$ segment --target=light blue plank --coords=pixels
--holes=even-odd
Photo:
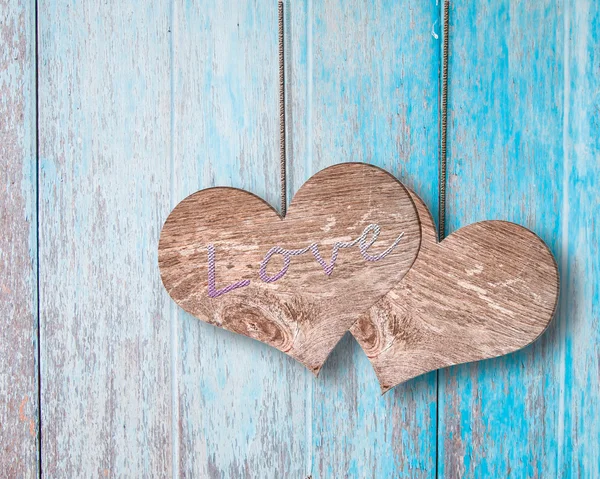
[[[41,0],[38,4],[39,13],[40,181],[40,277],[43,469],[46,477],[165,477],[172,469],[169,299],[163,292],[157,266],[157,246],[162,219],[168,214],[170,199],[170,146],[169,1],[73,2],[69,0]]]
[[[433,477],[435,466],[435,376],[414,380],[381,398],[369,363],[349,336],[340,343],[317,380],[278,351],[201,323],[175,309],[158,280],[155,255],[158,230],[170,208],[190,192],[216,184],[242,187],[278,204],[276,2],[175,2],[146,6],[41,2],[42,66],[42,291],[45,459],[48,475],[180,475],[218,477],[395,477]],[[568,4],[502,2],[457,5],[453,10],[449,184],[449,229],[492,216],[516,220],[542,235],[559,257],[563,279],[563,314],[539,344],[509,357],[443,372],[439,477],[571,477],[599,475],[598,287],[598,184],[599,130],[598,61],[599,12],[597,4],[587,1]],[[387,2],[372,6],[306,0],[289,4],[290,142],[290,192],[296,191],[309,176],[329,164],[351,160],[372,162],[396,173],[423,196],[434,212],[437,201],[437,73],[440,43],[430,33],[439,31],[435,2],[403,5]]]
[[[560,421],[557,442],[557,467],[560,477],[600,477],[600,361],[600,95],[600,3],[592,0],[578,1],[572,0],[566,3],[564,23],[565,47],[562,53],[565,67],[563,97],[564,105],[562,137],[564,174],[563,187],[561,264],[564,277],[563,282],[562,313],[559,319],[562,347],[562,367],[559,378],[563,391],[558,404]]]
[[[561,313],[540,341],[525,350],[505,357],[445,370],[440,375],[440,424],[439,451],[440,477],[595,477],[598,473],[598,379],[598,317],[597,254],[598,230],[593,218],[598,215],[597,181],[598,169],[598,44],[592,39],[598,35],[598,8],[595,2],[537,2],[453,2],[451,14],[451,32],[448,221],[450,231],[478,220],[497,218],[515,221],[532,229],[547,242],[559,261],[562,286]]]
[[[562,15],[560,7],[553,2],[452,2],[451,17],[450,108],[448,175],[448,232],[470,223],[485,219],[506,219],[525,225],[542,237],[557,256],[561,253],[561,212],[563,197],[563,171],[562,122],[563,110]],[[540,341],[521,352],[501,358],[442,371],[440,375],[440,424],[439,451],[440,477],[557,477],[557,451],[562,353],[561,334],[556,321]]]
[[[38,405],[36,352],[37,318],[36,267],[37,258],[36,165],[35,27],[35,3],[29,0],[0,0],[0,323],[0,474],[6,477],[38,477]]]
[[[277,1],[184,1],[176,0],[174,15],[174,128],[173,198],[176,203],[198,189],[218,185],[241,187],[258,195],[274,205],[279,205]],[[306,393],[310,374],[298,363],[276,350],[253,340],[208,325],[178,310],[174,310],[180,360],[177,364],[179,421],[179,473],[186,477],[234,478],[245,477],[270,478],[305,478],[308,474],[306,459],[311,450],[306,438]]]
[[[288,2],[290,46],[288,60],[291,68],[290,119],[292,182],[291,187],[294,192],[313,174],[331,164],[348,161],[369,162],[385,168],[398,176],[419,193],[437,215],[438,76],[439,58],[439,40],[432,35],[432,26],[439,34],[438,9],[435,2],[379,2],[371,3],[305,0]],[[312,446],[310,469],[314,478],[361,477],[435,477],[436,384],[434,373],[410,382],[381,397],[377,380],[370,364],[354,340],[348,334],[334,351],[317,379],[310,381],[308,394],[312,402],[309,435]]]

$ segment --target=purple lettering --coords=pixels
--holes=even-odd
[[[377,240],[380,234],[380,227],[376,224],[369,224],[358,238],[348,242],[334,242],[329,264],[324,260],[316,243],[312,243],[305,248],[290,250],[277,246],[270,249],[262,260],[259,270],[259,277],[266,283],[272,283],[281,279],[287,272],[293,256],[298,256],[310,251],[319,265],[323,268],[325,274],[329,276],[333,273],[340,249],[353,247],[357,245],[362,256],[366,261],[375,262],[385,258],[397,247],[404,235],[402,232],[389,247],[381,253],[374,255],[369,254],[368,251]],[[233,290],[250,285],[250,280],[239,281],[219,290],[215,286],[215,248],[211,243],[208,247],[208,293],[211,298],[216,298]],[[283,267],[274,275],[267,274],[267,267],[272,257],[278,254],[283,257]]]
[[[239,288],[245,287],[250,284],[250,280],[244,280],[236,282],[222,289],[216,289],[215,282],[216,284],[215,275],[215,246],[211,244],[207,246],[208,252],[208,294],[210,298],[215,298]]]
[[[378,261],[384,258],[394,250],[404,235],[404,233],[401,233],[392,244],[391,246],[381,253],[377,255],[369,255],[367,251],[379,237],[380,231],[380,227],[376,224],[371,224],[365,228],[362,235],[358,238],[359,244],[359,249],[364,259],[368,261]],[[367,235],[372,231],[371,241],[367,242]]]
[[[290,264],[291,259],[289,258],[293,255],[293,251],[287,250],[283,248],[277,246],[272,248],[271,248],[264,258],[260,265],[259,274],[260,277],[264,282],[269,283],[274,282],[282,278],[286,273]],[[274,254],[280,254],[284,257],[284,262],[283,266],[278,273],[272,276],[269,276],[266,271],[267,265]]]

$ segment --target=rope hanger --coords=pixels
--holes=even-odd
[[[279,26],[278,31],[279,70],[279,103],[280,125],[280,177],[281,199],[281,216],[285,217],[287,209],[287,190],[286,167],[287,163],[286,158],[286,143],[285,106],[285,76],[284,43],[284,5],[283,0],[279,0],[278,7]]]
[[[445,211],[446,207],[447,157],[447,110],[448,88],[448,61],[449,39],[449,0],[444,0],[443,17],[443,36],[441,92],[440,130],[439,167],[439,215],[438,219],[439,227],[438,233],[440,242],[445,237],[446,221]],[[280,128],[280,184],[281,216],[285,217],[287,209],[287,175],[286,147],[285,70],[284,29],[284,0],[278,0],[278,43],[279,65],[279,106]]]

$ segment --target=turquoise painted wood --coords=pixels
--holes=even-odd
[[[274,205],[279,204],[277,2],[233,2],[221,0],[203,0],[194,2],[176,1],[173,6],[173,99],[172,206],[199,189],[217,185],[248,189]],[[186,477],[306,477],[309,473],[306,442],[307,426],[307,390],[311,377],[300,364],[276,350],[255,341],[203,323],[173,306],[171,316],[175,341],[172,353],[176,360],[174,367],[176,424],[178,428],[174,473]],[[170,301],[167,292],[161,296]]]
[[[520,477],[543,478],[600,477],[600,348],[598,256],[600,200],[598,196],[600,156],[600,10],[597,2],[500,2],[454,2],[451,13],[452,58],[450,64],[450,129],[448,225],[450,230],[486,218],[500,218],[519,222],[536,232],[548,243],[559,262],[562,292],[559,316],[539,342],[519,353],[481,363],[453,368],[440,372],[439,477]]]
[[[163,218],[168,214],[172,196],[170,153],[171,138],[170,9],[169,1],[76,2],[40,0],[38,4],[39,38],[39,196],[42,449],[41,458],[44,477],[163,477],[171,472],[174,427],[171,400],[172,394],[171,305],[165,295],[157,270],[157,242]]]
[[[35,4],[30,0],[0,1],[0,146],[1,158],[0,317],[9,322],[0,332],[0,469],[11,477],[47,477],[372,478],[600,477],[600,265],[599,257],[600,93],[600,6],[590,0],[452,2],[451,23],[448,232],[479,219],[504,218],[526,225],[546,240],[559,260],[563,287],[559,318],[537,344],[508,357],[442,370],[408,382],[382,397],[370,365],[350,335],[343,338],[317,379],[278,351],[195,320],[174,305],[159,282],[156,251],[160,228],[171,208],[192,191],[217,184],[247,189],[278,205],[277,6],[275,1],[174,0],[102,2],[38,0],[39,191],[36,186]],[[364,161],[386,168],[416,190],[437,215],[437,165],[441,7],[435,0],[373,3],[301,0],[286,2],[289,196],[316,171],[337,162]],[[42,445],[39,450],[36,345],[40,346]]]
[[[360,161],[376,164],[394,173],[417,191],[436,210],[437,201],[438,89],[439,40],[431,35],[432,25],[439,24],[439,10],[434,1],[356,3],[309,0],[287,4],[290,12],[289,39],[291,86],[290,105],[290,162],[293,167],[292,186],[294,192],[312,174],[329,165],[347,161]],[[309,383],[308,396],[310,429],[306,445],[310,459],[310,471],[314,478],[365,477],[389,478],[398,477],[435,478],[436,377],[431,374],[402,386],[382,397],[373,369],[354,340],[348,334],[334,351],[317,379]]]
[[[37,252],[36,204],[35,49],[35,27],[34,2],[28,1],[0,0],[0,309],[0,476],[37,478],[38,470],[38,440],[37,343],[37,280],[36,276]]]
[[[247,470],[258,477],[326,477],[409,474],[413,477],[432,477],[435,465],[435,379],[433,375],[382,399],[371,367],[349,336],[337,349],[320,378],[315,379],[298,364],[270,348],[201,323],[187,315],[177,313],[181,334],[179,376],[180,473],[193,476],[237,477]],[[438,54],[437,42],[429,32],[439,13],[433,2],[416,8],[415,16],[423,19],[418,38],[394,34],[394,30],[406,33],[413,18],[391,4],[377,13],[364,9],[345,21],[340,6],[332,2],[316,5],[298,2],[288,6],[287,68],[290,94],[288,100],[290,194],[319,169],[340,161],[369,161],[397,172],[415,171],[413,185],[435,199],[437,168],[437,64],[428,60]],[[176,5],[174,86],[174,173],[175,197],[180,199],[202,187],[226,184],[249,189],[275,205],[278,201],[277,11],[272,3],[230,5],[229,1]],[[336,17],[349,38],[348,47],[341,51],[333,31],[325,23]],[[360,34],[382,36],[380,42],[365,49],[350,47]],[[386,44],[394,45],[381,66],[377,66],[376,53]],[[380,141],[360,144],[361,135],[368,135]],[[389,24],[374,22],[379,15],[389,19]],[[338,106],[354,104],[352,113]],[[347,438],[341,442],[333,440],[335,435]],[[412,92],[419,107],[412,106]],[[369,91],[381,93],[371,99]],[[395,66],[404,60],[404,70]],[[361,26],[370,23],[370,32]]]

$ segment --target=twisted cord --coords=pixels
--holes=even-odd
[[[442,94],[441,117],[441,138],[439,168],[439,237],[440,241],[445,238],[446,222],[446,193],[447,173],[446,169],[447,157],[447,111],[448,89],[448,68],[449,34],[449,0],[444,0],[443,38],[442,67]]]
[[[280,126],[280,178],[281,200],[281,216],[285,218],[287,207],[287,189],[286,166],[286,148],[285,105],[285,76],[284,43],[284,4],[283,0],[279,0],[278,5],[279,27],[278,31],[279,67],[279,104]]]

